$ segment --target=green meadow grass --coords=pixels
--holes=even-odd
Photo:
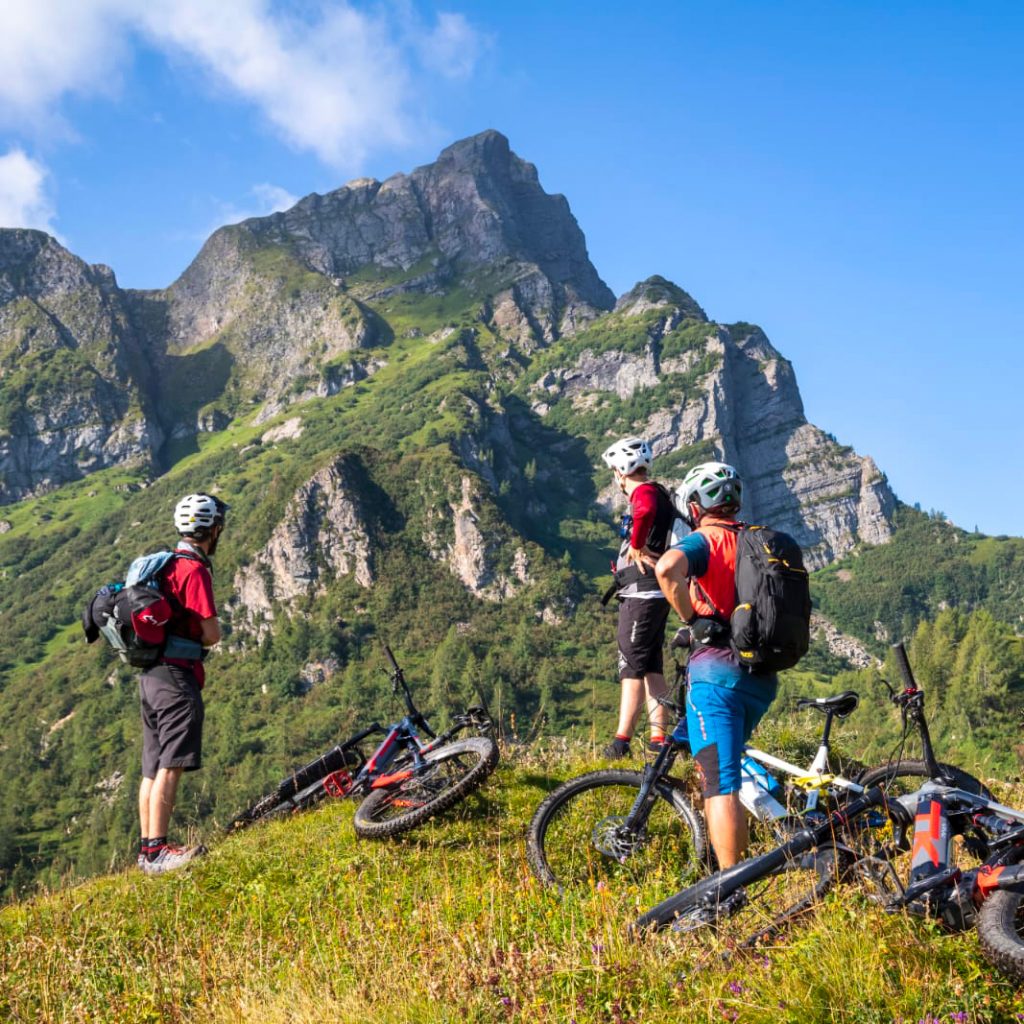
[[[0,910],[0,1019],[17,1022],[339,1022],[568,1022],[602,1024],[666,1020],[869,1024],[892,1021],[1002,1022],[1024,1019],[1024,997],[981,959],[975,935],[946,935],[928,923],[902,916],[886,916],[849,893],[829,898],[813,919],[767,950],[728,959],[712,937],[629,940],[624,927],[646,905],[638,892],[604,890],[564,898],[539,888],[524,859],[524,831],[536,804],[555,783],[591,766],[576,756],[511,753],[485,788],[458,808],[399,841],[371,843],[355,839],[351,822],[354,805],[344,801],[214,842],[208,856],[180,873],[150,880],[132,869]]]

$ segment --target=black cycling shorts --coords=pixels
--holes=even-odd
[[[201,768],[201,747],[204,706],[199,685],[193,673],[179,666],[162,664],[148,670],[140,679],[139,686],[143,733],[142,774],[144,778],[154,779],[159,768],[183,768],[186,772]]]
[[[642,678],[646,673],[663,673],[663,649],[667,620],[670,608],[668,601],[660,598],[652,599],[626,598],[620,602],[617,635],[619,654],[619,678]]]

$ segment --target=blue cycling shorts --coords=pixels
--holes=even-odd
[[[698,769],[704,798],[738,792],[741,785],[740,764],[745,744],[767,710],[775,694],[775,685],[766,686],[763,693],[691,680],[687,690],[687,722],[690,744]]]

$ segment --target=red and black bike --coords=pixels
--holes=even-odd
[[[440,735],[435,734],[423,714],[415,706],[409,686],[390,648],[385,645],[383,650],[391,666],[392,692],[403,696],[407,715],[387,728],[376,722],[292,773],[271,792],[234,818],[227,830],[236,831],[258,821],[300,811],[328,797],[363,797],[354,817],[354,829],[361,838],[383,838],[409,831],[465,798],[482,785],[500,760],[493,721],[484,706],[469,707]],[[375,734],[384,738],[368,758],[359,745]]]

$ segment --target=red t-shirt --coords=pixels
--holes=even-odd
[[[669,534],[674,516],[668,500],[663,497],[658,487],[652,482],[645,482],[635,488],[629,498],[633,517],[633,526],[629,544],[636,549],[641,549],[647,544],[655,554],[661,554],[668,546]]]
[[[210,570],[200,562],[190,557],[180,557],[172,560],[169,568],[161,576],[161,591],[172,599],[172,615],[166,627],[168,633],[200,641],[202,636],[201,621],[217,615]],[[205,673],[201,660],[169,659],[165,663],[182,666],[193,671],[201,688],[205,681]]]

